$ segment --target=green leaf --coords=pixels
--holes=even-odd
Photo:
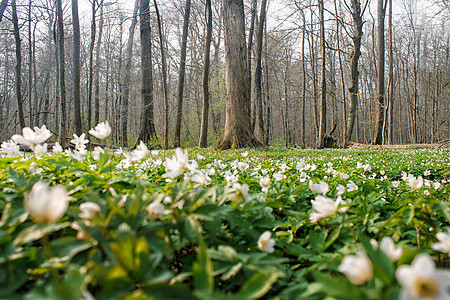
[[[212,294],[214,287],[213,274],[213,269],[211,261],[208,253],[208,249],[201,238],[197,254],[197,261],[193,265],[194,285],[195,289],[199,291],[204,294]]]
[[[236,299],[257,299],[265,295],[271,288],[273,284],[277,281],[278,277],[277,271],[272,271],[256,273],[245,283],[241,289],[233,298]]]
[[[64,222],[66,223],[47,225],[42,225],[38,224],[32,225],[26,228],[18,234],[18,236],[14,239],[13,243],[18,245],[23,244],[40,239],[49,233],[57,231],[70,226],[70,222]]]
[[[362,234],[360,238],[364,250],[371,260],[373,268],[374,276],[380,279],[385,283],[389,285],[393,282],[395,270],[394,264],[392,262],[379,247],[377,250],[374,250],[370,242],[368,237]]]

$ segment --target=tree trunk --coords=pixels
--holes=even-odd
[[[249,82],[247,64],[244,11],[243,0],[223,0],[223,14],[224,26],[225,48],[225,59],[226,111],[226,117],[224,131],[217,147],[219,149],[227,149],[240,148],[250,146],[260,146],[261,144],[252,134],[249,113],[249,95],[248,86]]]
[[[131,79],[131,68],[133,49],[135,27],[137,23],[137,16],[139,8],[139,0],[136,0],[133,13],[131,24],[129,30],[129,35],[127,43],[126,57],[125,66],[125,73],[123,83],[122,112],[122,142],[124,146],[128,146],[128,140],[127,136],[128,126],[128,110],[129,98]]]
[[[252,130],[255,131],[254,130],[256,115],[255,113],[251,114],[252,106],[251,104],[252,100],[252,56],[253,40],[257,11],[257,4],[258,0],[252,0],[251,11],[251,16],[249,33],[247,49],[247,67],[249,79],[249,98],[250,100],[248,104],[249,106],[249,114],[250,112]]]
[[[375,130],[373,139],[371,144],[378,145],[382,144],[382,137],[383,123],[385,110],[384,105],[385,107],[384,71],[385,73],[385,45],[384,30],[385,12],[385,8],[382,0],[378,0],[378,37],[377,35],[378,43],[378,53],[377,88],[377,106]]]
[[[88,95],[87,96],[88,100],[87,107],[87,127],[91,129],[92,123],[92,100],[93,78],[93,66],[95,41],[96,31],[96,6],[97,0],[92,0],[92,8],[91,33],[91,37],[89,49],[89,60],[88,79],[87,86],[88,84],[87,91]]]
[[[353,43],[353,47],[351,57],[351,64],[350,68],[351,72],[351,81],[349,90],[350,94],[350,103],[349,114],[347,124],[346,135],[344,141],[344,147],[351,139],[355,122],[357,111],[359,88],[358,86],[359,82],[359,76],[358,67],[359,59],[361,55],[361,43],[363,32],[363,26],[361,9],[360,0],[352,0],[351,5],[353,22],[354,34],[352,38]]]
[[[8,3],[8,0],[2,0],[0,4],[0,23],[2,20],[3,15]],[[15,6],[15,3],[14,4]]]
[[[100,72],[101,60],[100,56],[102,40],[103,32],[103,23],[104,25],[103,10],[104,2],[105,1],[101,0],[100,7],[100,16],[98,34],[98,38],[96,48],[96,53],[94,73],[94,124],[98,124],[100,121],[100,82],[99,76]]]
[[[60,144],[64,147],[65,143],[66,133],[66,125],[67,121],[66,112],[66,98],[65,75],[65,61],[64,40],[63,17],[62,0],[57,0],[57,16],[58,38],[59,60],[59,84],[60,104],[61,115],[60,119],[59,136],[59,140]]]
[[[75,133],[79,136],[82,132],[81,109],[80,83],[81,78],[80,71],[81,73],[80,56],[80,31],[78,9],[78,0],[72,0],[72,8],[73,30],[73,86],[74,108],[74,119]]]
[[[306,97],[306,69],[305,48],[306,21],[303,12],[302,14],[303,19],[302,44],[302,48],[301,52],[302,58],[302,111],[301,115],[302,123],[302,129],[301,134],[302,148],[306,148],[306,141],[305,143],[306,135],[306,124],[305,119]]]
[[[393,42],[392,19],[392,0],[389,0],[389,17],[388,21],[389,27],[389,78],[388,83],[389,81],[388,91],[389,89],[388,98],[389,107],[388,136],[388,144],[393,144],[393,121],[394,99],[394,80],[393,65],[394,61],[393,52]]]
[[[318,148],[323,148],[324,144],[326,127],[326,48],[325,35],[324,12],[324,7],[323,0],[318,0],[319,8],[320,28],[321,50],[322,59],[321,64],[321,94],[319,116],[319,123],[318,144]]]
[[[185,76],[186,53],[188,32],[189,20],[190,12],[191,0],[186,0],[185,6],[184,19],[182,38],[181,48],[180,65],[178,81],[177,100],[177,111],[175,132],[174,143],[174,147],[180,147],[181,143],[181,134],[182,114],[183,96]]]
[[[33,113],[32,96],[33,92],[32,88],[33,84],[32,60],[33,55],[32,48],[32,34],[31,25],[32,21],[31,16],[31,7],[32,2],[33,1],[29,0],[28,11],[28,37],[29,41],[28,46],[28,92],[29,114],[29,121],[30,127],[34,124],[33,119]]]
[[[255,59],[256,63],[255,68],[255,79],[254,83],[255,95],[255,100],[254,104],[256,107],[256,114],[257,124],[255,132],[256,137],[260,140],[264,142],[266,140],[265,136],[266,134],[264,128],[262,97],[262,57],[263,35],[264,27],[266,15],[266,0],[262,0],[261,5],[260,18],[257,31],[256,50],[256,54]]]
[[[23,102],[21,90],[21,65],[22,61],[21,50],[21,44],[19,31],[18,20],[17,15],[16,0],[12,0],[12,18],[14,29],[14,33],[16,48],[15,54],[16,54],[15,78],[15,89],[18,108],[18,112],[19,122],[20,127],[23,128],[26,126],[25,123],[23,110],[22,103]]]
[[[207,147],[208,121],[209,113],[209,80],[210,58],[210,52],[212,36],[212,15],[211,2],[210,0],[206,0],[207,29],[206,36],[204,59],[204,64],[202,82],[203,99],[202,114],[201,126],[199,143],[199,147],[203,148]]]
[[[151,35],[149,5],[149,0],[141,0],[140,5],[140,27],[141,49],[142,89],[141,87],[142,102],[142,111],[141,128],[139,136],[139,140],[141,140],[145,143],[150,143],[150,148],[159,148],[159,144],[155,129],[154,120],[153,86],[152,66],[151,45]]]

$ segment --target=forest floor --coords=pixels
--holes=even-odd
[[[416,144],[394,145],[374,145],[358,143],[352,143],[349,147],[349,148],[354,149],[421,149],[442,148],[450,148],[450,140],[448,140],[440,143],[428,144]]]

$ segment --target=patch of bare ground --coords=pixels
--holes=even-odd
[[[353,149],[422,149],[443,148],[450,148],[450,140],[448,140],[440,143],[428,144],[416,144],[394,145],[375,145],[356,143],[351,142],[348,148]]]

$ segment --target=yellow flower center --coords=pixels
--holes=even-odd
[[[421,298],[426,299],[431,299],[435,297],[438,294],[439,290],[437,283],[430,278],[422,277],[418,277],[420,278],[417,278],[413,287],[414,294],[415,294]]]

